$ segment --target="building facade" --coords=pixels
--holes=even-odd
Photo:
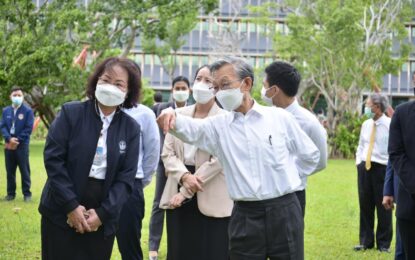
[[[177,52],[177,58],[178,64],[174,75],[184,75],[192,81],[196,69],[202,65],[211,63],[215,57],[220,56],[224,52],[218,52],[218,38],[224,35],[229,38],[228,43],[233,41],[234,49],[226,54],[241,54],[248,60],[250,64],[256,68],[260,68],[272,61],[269,54],[272,48],[272,41],[265,36],[265,28],[252,22],[252,17],[247,7],[250,5],[255,6],[269,1],[253,0],[219,0],[219,15],[215,16],[199,16],[199,22],[192,32],[185,36],[186,44]],[[408,36],[406,42],[414,46],[413,50],[408,60],[404,63],[400,72],[396,75],[388,74],[383,77],[383,87],[382,92],[390,97],[392,103],[395,105],[406,101],[414,95],[412,80],[412,75],[415,70],[415,18],[411,21],[406,23],[406,27]],[[171,80],[163,68],[158,57],[155,55],[143,53],[140,41],[138,38],[135,48],[133,52],[136,60],[143,68],[143,74],[153,88],[165,92],[165,97],[168,97],[168,91],[171,86]],[[275,14],[275,18],[276,25],[282,32],[286,31],[286,26],[284,22],[285,13],[282,11]],[[397,41],[393,41],[392,52],[399,52],[399,45]],[[366,91],[364,95],[369,94]]]

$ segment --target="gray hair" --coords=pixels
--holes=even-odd
[[[383,95],[379,93],[374,93],[369,96],[371,97],[369,97],[373,104],[379,105],[380,108],[383,114],[385,112],[388,106],[388,102],[387,98]]]
[[[228,56],[221,58],[216,61],[210,65],[211,74],[218,70],[225,65],[230,64],[232,65],[239,79],[241,80],[249,76],[252,80],[252,85],[254,81],[254,74],[252,66],[249,65],[244,59],[232,56]]]

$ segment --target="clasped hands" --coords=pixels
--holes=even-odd
[[[193,175],[189,173],[185,173],[181,178],[181,182],[183,186],[189,193],[194,194],[199,191],[203,191],[203,181],[200,177]],[[169,202],[170,206],[174,208],[180,207],[186,198],[184,195],[179,192],[172,197]]]
[[[82,234],[86,232],[93,232],[98,230],[98,229],[102,224],[102,223],[97,214],[95,210],[96,209],[92,209],[86,210],[84,206],[80,205],[79,206],[69,213],[67,214],[68,220],[67,218],[67,223],[70,227],[74,228],[77,232]]]
[[[19,144],[18,138],[14,137],[11,137],[8,143],[6,143],[6,149],[11,150],[16,150]]]

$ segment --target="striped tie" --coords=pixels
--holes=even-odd
[[[374,146],[375,140],[376,129],[376,125],[374,122],[371,134],[370,139],[369,147],[366,159],[365,166],[366,170],[370,170],[371,168],[371,157]]]

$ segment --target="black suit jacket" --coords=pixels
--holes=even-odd
[[[390,127],[389,144],[388,148],[391,162],[395,172],[399,178],[398,196],[399,200],[396,214],[398,218],[413,220],[415,220],[415,101],[411,101],[397,107],[392,119]]]
[[[102,126],[102,122],[99,116],[93,101],[73,102],[65,104],[49,129],[44,151],[44,162],[48,177],[42,193],[39,210],[42,215],[63,228],[69,228],[66,222],[68,213],[78,206],[85,191]],[[131,194],[137,169],[140,128],[136,121],[122,111],[117,111],[108,129],[107,138],[107,168],[101,205],[96,211],[103,224],[105,236],[115,233],[118,219],[121,208]]]

